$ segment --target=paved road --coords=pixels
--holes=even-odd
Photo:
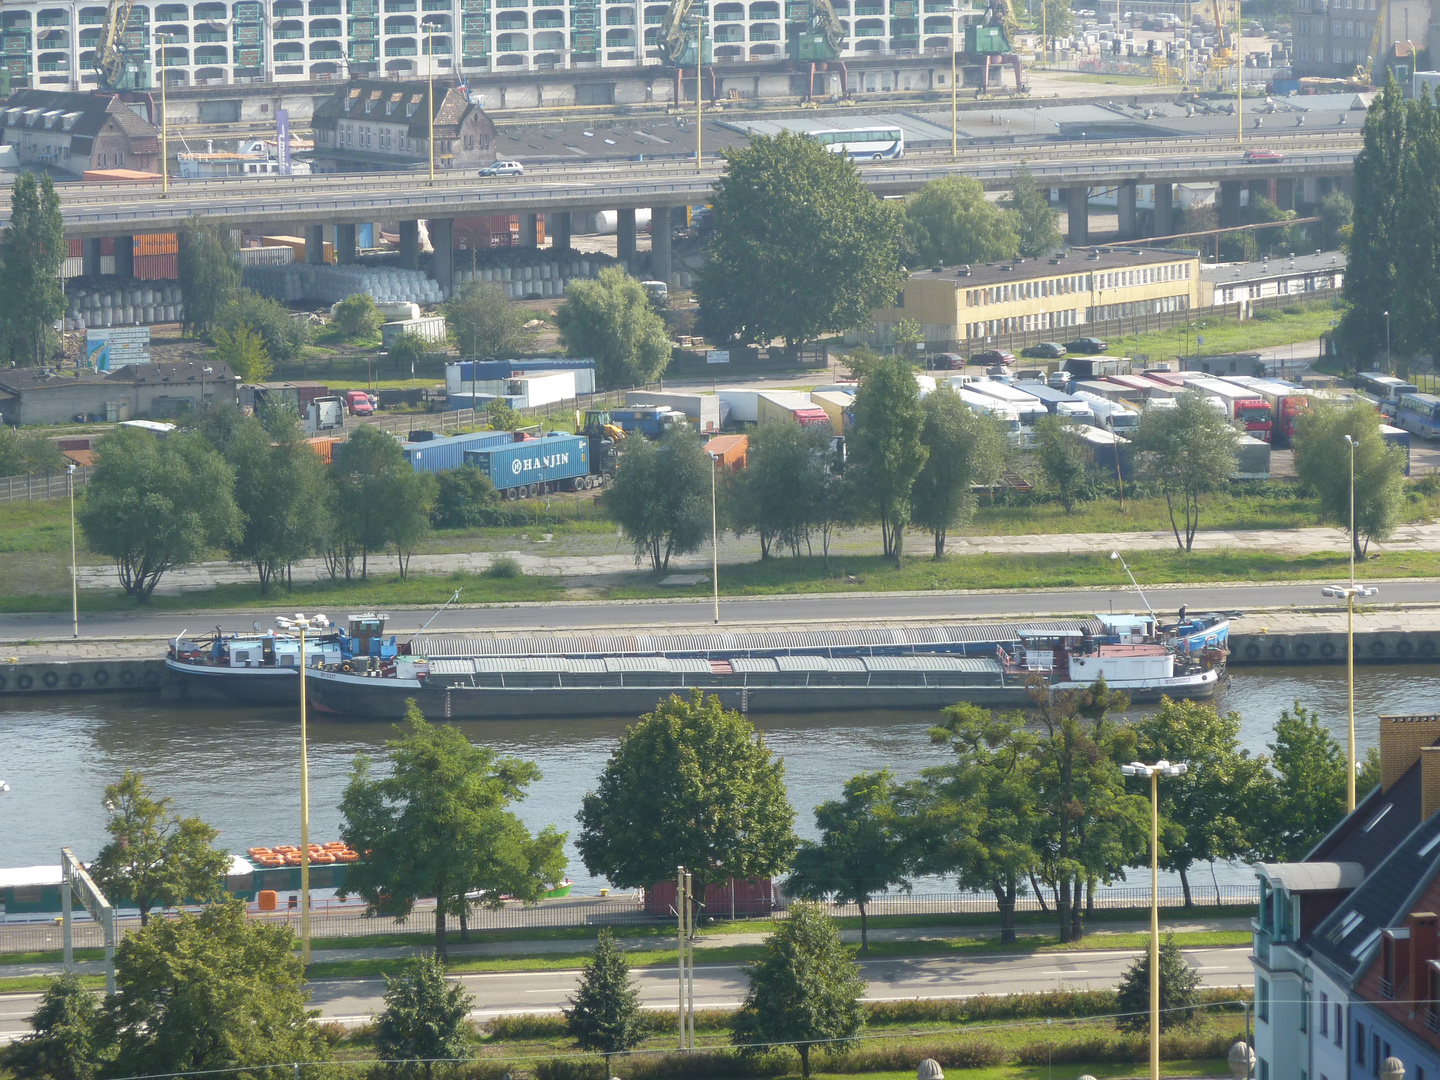
[[[1060,988],[1098,988],[1115,986],[1137,953],[1118,950],[1032,956],[1000,956],[959,959],[925,958],[868,961],[862,964],[870,1001],[968,997],[983,994],[1008,994]],[[578,970],[535,973],[497,973],[460,976],[460,980],[477,999],[472,1017],[480,1020],[506,1014],[559,1011],[575,988]],[[368,1021],[383,1005],[383,980],[367,979],[318,980],[312,987],[312,1003],[326,1019],[352,1024]],[[695,994],[697,1008],[736,1007],[742,1002],[748,982],[737,965],[696,966]],[[1249,985],[1252,978],[1248,947],[1187,950],[1207,986]],[[676,978],[674,970],[648,969],[636,971],[644,1006],[663,1009],[675,1006]],[[24,1021],[36,1008],[38,994],[0,996],[0,1042],[29,1030]]]

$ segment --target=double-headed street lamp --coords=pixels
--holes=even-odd
[[[300,846],[301,864],[301,942],[302,964],[308,967],[311,953],[309,872],[309,831],[306,668],[305,634],[307,629],[326,629],[331,624],[323,613],[310,616],[299,613],[292,617],[277,616],[276,623],[281,628],[299,630],[299,679],[301,752],[300,757],[301,837]]]
[[[1150,1080],[1159,1080],[1160,1022],[1160,990],[1158,904],[1158,781],[1161,776],[1178,777],[1188,773],[1188,764],[1174,763],[1162,759],[1156,763],[1148,765],[1137,761],[1120,767],[1124,776],[1141,776],[1150,778],[1151,796],[1151,931],[1150,954]]]

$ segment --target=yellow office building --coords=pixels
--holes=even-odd
[[[1199,260],[1195,256],[1179,252],[1127,250],[1097,250],[1092,252],[1074,251],[1060,257],[918,271],[905,280],[895,306],[875,311],[871,339],[876,344],[892,342],[896,324],[905,319],[917,321],[926,342],[933,347],[982,343],[989,337],[1035,331],[1054,331],[1056,339],[1086,335],[1085,325],[1109,319],[1194,309],[1199,299]]]

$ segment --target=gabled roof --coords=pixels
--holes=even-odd
[[[156,128],[140,117],[114,94],[63,92],[29,89],[20,89],[12,93],[0,106],[0,128],[15,129],[49,130],[57,134],[68,134],[74,139],[93,139],[111,119],[133,140],[143,143],[137,149],[147,149],[144,140],[150,140],[150,150],[158,145]],[[46,129],[44,118],[49,113],[57,113],[50,126]]]
[[[124,366],[111,373],[108,377],[112,381],[132,383],[138,385],[199,383],[203,380],[206,384],[226,382],[235,383],[234,374],[224,361],[210,360],[141,364]]]
[[[427,109],[431,88],[426,80],[397,81],[353,79],[312,112],[312,123],[319,128],[329,128],[342,119],[360,122],[393,123],[409,119],[408,135],[413,138],[427,139],[429,130]],[[433,86],[436,131],[438,135],[452,136],[471,112],[479,112],[464,89],[438,79]]]
[[[1361,864],[1352,862],[1304,862],[1302,863],[1256,864],[1256,867],[1271,885],[1293,893],[1332,891],[1357,888],[1365,879],[1365,870]]]

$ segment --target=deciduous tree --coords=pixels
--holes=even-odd
[[[233,331],[217,325],[212,332],[216,345],[213,355],[215,359],[228,365],[233,372],[246,382],[263,382],[273,370],[273,365],[265,347],[263,338],[243,322],[236,322]]]
[[[935,558],[943,558],[948,529],[965,525],[975,510],[974,485],[989,483],[998,476],[1006,456],[1005,434],[995,419],[972,411],[955,391],[947,387],[928,394],[922,403],[923,423],[920,439],[928,454],[915,480],[912,495],[912,516],[915,524],[930,531],[935,539]]]
[[[591,957],[582,970],[576,992],[569,1000],[569,1008],[563,1010],[569,1032],[581,1049],[603,1053],[606,1059],[606,1074],[611,1076],[610,1063],[611,1055],[628,1052],[645,1038],[640,1023],[641,1000],[638,985],[630,979],[629,968],[609,929],[601,929]]]
[[[501,286],[495,283],[473,279],[461,285],[443,306],[447,335],[463,356],[475,358],[512,356],[526,348],[530,337],[525,330],[526,317],[522,310],[512,305]]]
[[[1200,976],[1176,942],[1173,933],[1167,933],[1159,948],[1160,1027],[1162,1032],[1192,1024],[1198,1018],[1195,1009],[1199,998]],[[1150,1021],[1151,965],[1148,947],[1131,965],[1123,976],[1117,992],[1117,1027],[1131,1031],[1148,1031]]]
[[[852,465],[861,475],[860,486],[868,498],[881,525],[884,555],[895,557],[898,566],[903,556],[903,533],[911,518],[913,485],[928,460],[929,450],[921,439],[925,420],[912,367],[900,357],[851,359],[861,377],[853,408],[854,430],[850,440]]]
[[[276,574],[283,575],[286,567],[317,549],[328,528],[325,465],[292,427],[290,437],[272,443],[273,436],[258,420],[246,418],[229,441],[226,455],[235,472],[235,498],[242,520],[241,528],[228,547],[232,559],[255,566],[262,594],[267,594]]]
[[[5,300],[0,326],[7,338],[12,362],[37,365],[44,362],[51,324],[64,315],[65,295],[60,271],[68,252],[59,197],[50,176],[20,171],[12,186],[9,221],[0,238],[0,280],[3,284]]]
[[[1133,440],[1141,475],[1162,488],[1178,549],[1189,552],[1200,521],[1202,495],[1227,483],[1235,468],[1238,431],[1197,391],[1187,391],[1177,396],[1175,409],[1148,409],[1143,412]],[[1184,537],[1182,539],[1180,523],[1183,517]]]
[[[1353,441],[1354,532],[1350,540],[1357,561],[1366,559],[1370,541],[1389,539],[1398,524],[1404,501],[1404,450],[1386,443],[1380,429],[1382,419],[1373,405],[1355,401],[1347,407],[1319,401],[1297,421],[1294,443],[1294,464],[1300,480],[1319,495],[1322,518],[1350,531],[1352,446],[1346,440]]]
[[[57,447],[56,443],[39,432],[24,433],[0,424],[0,476],[11,476],[34,473],[61,471],[66,467],[67,460]]]
[[[398,469],[390,471],[385,489],[386,505],[389,511],[388,540],[395,550],[400,577],[407,578],[410,559],[429,534],[432,514],[437,492],[437,481],[434,473],[416,473],[412,468]]]
[[[1272,861],[1299,861],[1346,813],[1346,760],[1344,750],[1321,721],[1319,715],[1296,701],[1291,709],[1283,710],[1275,725],[1275,743],[1268,744],[1274,776],[1265,804],[1265,829],[1258,844],[1262,857]],[[1357,783],[1357,797],[1366,793]]]
[[[110,1046],[104,1030],[100,999],[82,984],[80,976],[72,972],[59,975],[49,982],[34,1013],[27,1019],[33,1031],[0,1050],[0,1067],[12,1071],[15,1076],[40,1080],[91,1080],[98,1075],[109,1054]]]
[[[1085,473],[1085,461],[1079,425],[1069,418],[1056,415],[1047,415],[1037,420],[1034,426],[1038,459],[1046,481],[1059,497],[1067,514],[1073,510]]]
[[[387,502],[397,475],[413,469],[394,438],[371,425],[358,427],[347,440],[336,448],[333,475],[336,488],[336,529],[338,542],[360,553],[362,579],[368,579],[368,553],[385,550],[392,538],[392,511]]]
[[[215,322],[240,285],[240,269],[236,259],[236,247],[227,221],[198,216],[189,218],[179,231],[177,266],[184,312],[183,329],[188,334],[207,334]]]
[[[906,200],[904,207],[904,227],[907,244],[917,266],[948,265],[983,262],[1012,257],[1018,249],[1017,222],[1010,213],[987,199],[979,181],[966,177],[943,177],[931,181]]]
[[[711,536],[710,473],[712,465],[694,429],[686,425],[666,433],[658,445],[636,435],[624,442],[616,469],[614,485],[607,499],[612,515],[634,547],[637,559],[648,558],[654,571],[667,570],[672,555],[691,553]]]
[[[619,267],[605,267],[595,279],[573,281],[567,290],[565,302],[556,313],[556,324],[568,355],[595,359],[597,381],[606,388],[646,384],[659,376],[669,363],[671,349],[668,331],[663,318],[655,312],[642,285]]]
[[[1058,214],[1050,205],[1048,190],[1040,187],[1026,165],[1022,163],[1013,180],[1008,207],[1012,213],[1018,240],[1017,254],[1029,258],[1036,258],[1047,255],[1058,248],[1063,241],[1057,225]],[[1044,0],[1053,15],[1063,13],[1067,29],[1057,30],[1054,21],[1046,28],[1051,37],[1068,35],[1069,7],[1065,0]],[[1167,224],[1161,233],[1169,233]]]
[[[831,467],[831,430],[827,427],[804,427],[789,422],[763,425],[751,437],[746,468],[733,477],[730,494],[732,523],[737,531],[754,531],[760,540],[762,561],[770,556],[777,544],[788,549],[797,558],[808,542],[811,525],[817,520],[819,500]]]
[[[393,978],[386,974],[385,1008],[376,1019],[375,1044],[379,1056],[388,1061],[423,1062],[426,1078],[431,1077],[436,1060],[454,1062],[472,1057],[471,1038],[474,1032],[467,1018],[475,1000],[460,984],[446,981],[444,962],[432,954],[415,959],[401,976]]]
[[[309,327],[303,319],[294,317],[286,307],[277,301],[244,288],[237,288],[217,315],[216,324],[233,335],[241,324],[260,337],[264,350],[272,361],[290,362],[299,358],[310,337]]]
[[[378,335],[384,319],[371,295],[367,293],[356,293],[337,304],[332,317],[333,324],[343,338],[350,341],[372,339]]]
[[[490,478],[475,465],[464,465],[459,468],[439,473],[435,504],[432,510],[432,522],[436,527],[457,529],[470,528],[495,523],[498,509],[498,494]]]

